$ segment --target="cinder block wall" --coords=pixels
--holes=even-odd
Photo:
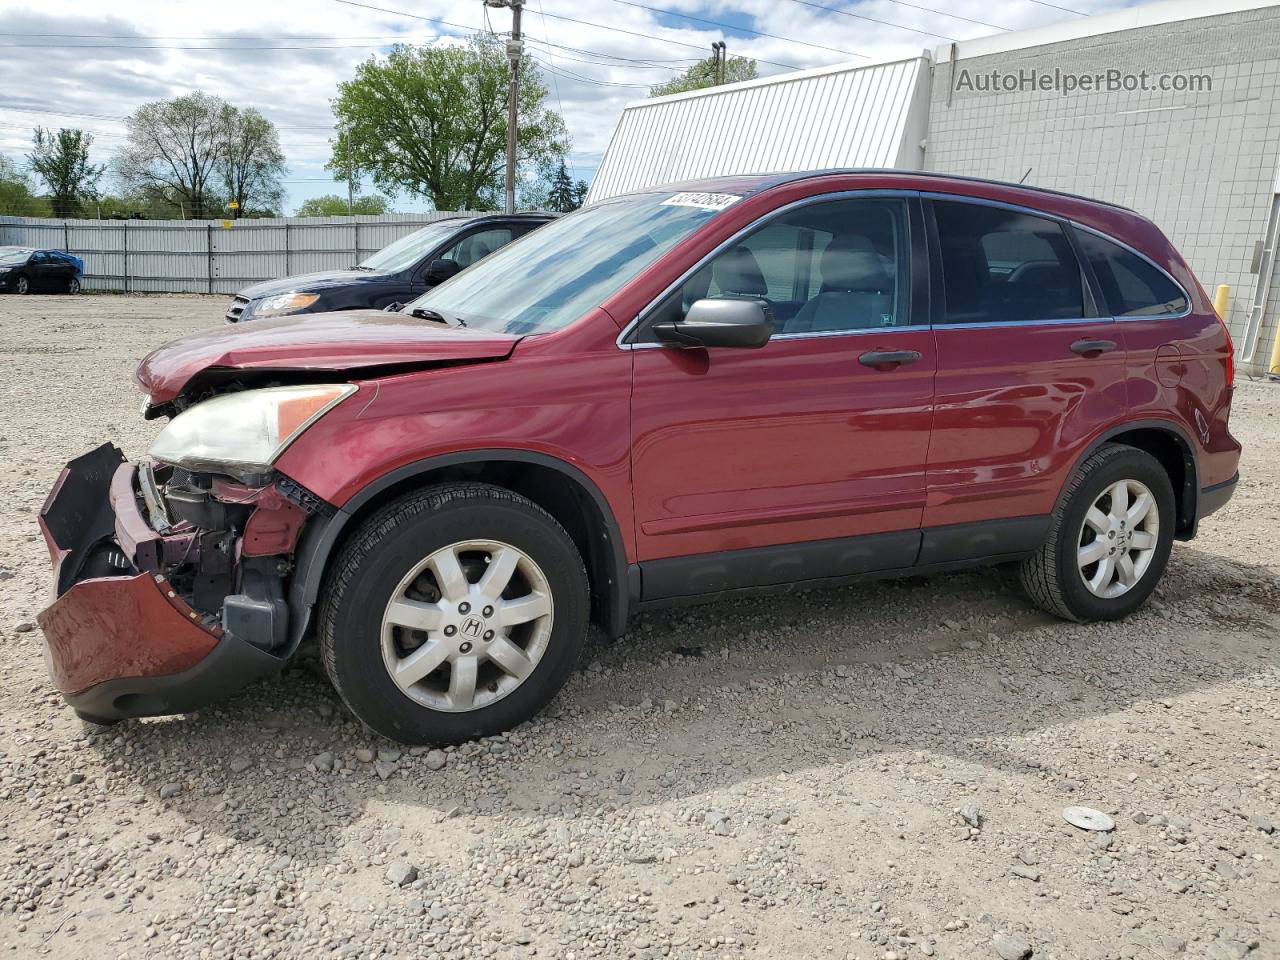
[[[1124,204],[1153,219],[1172,238],[1211,294],[1218,283],[1228,283],[1232,291],[1228,323],[1240,347],[1256,280],[1252,269],[1256,241],[1264,239],[1280,156],[1280,6],[1147,27],[966,59],[962,43],[956,65],[944,62],[934,65],[926,165],[932,170],[1018,181],[1030,170],[1026,182]],[[1066,97],[1055,91],[981,93],[949,89],[965,67],[973,77],[997,69],[1006,73],[1034,67],[1043,72],[1099,73],[1115,67],[1127,72],[1208,74],[1212,79],[1211,92],[1076,92]],[[1280,314],[1280,273],[1278,269],[1255,359],[1266,363]]]

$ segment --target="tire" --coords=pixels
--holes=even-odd
[[[319,619],[321,654],[333,686],[354,714],[377,733],[406,744],[450,744],[502,732],[532,717],[558,693],[579,660],[588,628],[589,596],[585,566],[572,540],[553,517],[524,497],[502,488],[481,483],[459,482],[430,487],[399,498],[377,511],[352,534],[328,572]],[[546,612],[520,623],[505,626],[504,609],[515,619],[513,600]],[[487,572],[496,583],[512,565],[508,589],[491,602],[485,599]],[[410,657],[419,653],[418,667],[446,654],[449,658],[419,680],[412,679]],[[466,582],[437,573],[450,555]],[[435,619],[409,628],[403,621],[429,615]],[[488,656],[499,652],[512,671]],[[392,669],[403,672],[401,682],[393,678]]]
[[[1063,619],[1079,622],[1121,619],[1141,607],[1151,595],[1168,565],[1176,522],[1176,504],[1171,480],[1161,463],[1143,450],[1117,444],[1106,444],[1090,455],[1066,484],[1041,548],[1021,565],[1020,578],[1025,591],[1039,607]],[[1150,495],[1150,508],[1139,522],[1116,526],[1112,516],[1134,517],[1144,490]],[[1122,484],[1128,510],[1115,513],[1112,491],[1119,491]],[[1109,560],[1116,565],[1109,575],[1104,566]],[[1082,560],[1098,556],[1098,561],[1082,566]]]
[[[23,275],[19,275],[13,282],[13,288],[15,293],[19,295],[27,295],[30,291],[30,283],[29,278]]]
[[[73,295],[78,295],[81,291],[81,283],[78,277],[74,277],[69,281],[66,293]]]

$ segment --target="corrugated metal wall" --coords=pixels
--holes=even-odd
[[[85,260],[84,288],[152,292],[234,293],[253,282],[315,271],[347,268],[406,234],[442,218],[480,215],[475,212],[434,212],[330,219],[292,218],[222,221],[58,220],[0,217],[0,244],[64,250]]]
[[[921,167],[924,159],[920,143],[927,130],[929,59],[922,57],[882,64],[825,68],[644,101],[625,108],[590,190],[588,202],[651,186],[698,177],[850,167]]]

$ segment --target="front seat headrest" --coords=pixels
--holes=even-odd
[[[754,254],[744,246],[736,246],[716,259],[712,269],[712,278],[720,292],[746,296],[766,296],[768,289],[767,284]]]
[[[834,237],[823,252],[820,263],[823,291],[887,291],[892,285],[892,281],[879,255],[869,240],[862,235],[847,235]]]

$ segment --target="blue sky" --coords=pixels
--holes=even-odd
[[[79,126],[96,133],[95,162],[106,162],[122,141],[122,117],[144,102],[201,89],[239,105],[257,107],[278,125],[288,162],[286,211],[291,213],[306,197],[346,191],[324,169],[333,130],[329,104],[337,83],[352,76],[357,63],[397,42],[454,43],[487,25],[481,0],[367,0],[374,9],[333,0],[224,0],[216,5],[165,0],[121,0],[107,7],[94,0],[66,0],[36,8],[26,0],[0,0],[0,152],[17,161],[29,150],[32,126]],[[1052,23],[1132,4],[1115,0],[818,0],[643,0],[525,0],[526,48],[544,73],[552,107],[562,109],[573,143],[571,163],[575,176],[590,180],[622,108],[708,52],[712,41],[726,40],[730,55],[757,57],[762,75],[845,62],[861,63],[907,55],[948,42]],[[487,23],[499,33],[509,29],[510,11],[490,8]],[[425,210],[425,202],[404,195],[394,199],[397,210]],[[451,25],[424,21],[403,13],[448,20]]]

